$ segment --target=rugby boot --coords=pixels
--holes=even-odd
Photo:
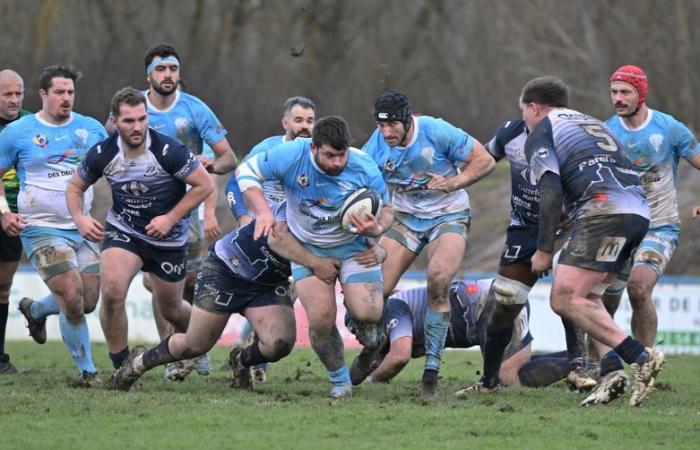
[[[480,380],[472,385],[465,388],[456,392],[454,395],[457,398],[467,398],[471,396],[483,394],[490,394],[495,393],[499,390],[499,386],[488,387]]]
[[[193,359],[187,359],[178,361],[167,364],[164,374],[164,378],[170,381],[184,381],[194,368],[195,364]]]
[[[96,372],[92,372],[82,371],[81,375],[79,379],[70,383],[70,386],[74,388],[80,388],[84,389],[97,387],[101,385],[101,380]]]
[[[371,350],[366,347],[365,346],[354,359],[350,368],[350,377],[352,385],[360,385],[379,365],[383,358],[383,352],[376,350]]]
[[[229,360],[232,370],[231,387],[244,390],[252,390],[253,387],[251,373],[249,368],[243,366],[240,360],[240,355],[243,350],[241,347],[236,346],[230,351]]]
[[[643,363],[633,363],[631,366],[634,383],[634,388],[629,403],[632,406],[637,406],[652,393],[656,375],[662,370],[665,362],[664,354],[658,348],[645,348],[648,354],[648,358]]]
[[[421,394],[420,394],[422,399],[427,400],[436,398],[438,393],[438,372],[433,370],[424,370],[422,379]]]
[[[44,344],[47,338],[46,329],[46,318],[39,320],[34,319],[31,314],[31,304],[35,302],[31,298],[23,297],[19,303],[19,310],[25,318],[27,322],[27,326],[30,336],[39,344]]]
[[[268,377],[267,372],[267,364],[261,364],[252,367],[252,377],[254,381],[262,383],[267,382]]]
[[[212,361],[210,356],[208,352],[207,352],[194,360],[194,368],[197,373],[202,376],[208,376],[213,370]]]
[[[329,394],[330,398],[338,400],[352,397],[353,393],[352,386],[351,384],[333,384],[331,390]]]
[[[121,367],[115,372],[110,381],[110,388],[117,390],[128,391],[140,377],[142,373],[135,370],[133,366],[133,362],[139,355],[143,355],[146,351],[146,348],[142,346],[135,346],[131,351],[128,358],[123,363]]]
[[[596,380],[590,377],[582,366],[577,366],[571,370],[567,376],[565,381],[570,391],[587,392],[593,389],[597,384]]]
[[[588,406],[596,404],[607,404],[623,395],[629,383],[628,377],[623,370],[617,370],[607,374],[601,378],[600,382],[586,398],[581,402],[581,406]]]

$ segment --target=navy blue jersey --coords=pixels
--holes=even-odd
[[[508,161],[510,166],[512,191],[511,200],[511,226],[539,226],[539,211],[540,193],[536,186],[529,181],[527,175],[528,162],[525,156],[525,143],[528,135],[526,125],[522,119],[516,118],[507,121],[500,125],[495,135],[486,146],[487,151],[498,161],[505,157]]]
[[[266,237],[260,237],[257,241],[253,238],[255,227],[255,219],[248,224],[232,231],[216,242],[212,247],[213,252],[232,272],[241,278],[249,281],[265,285],[276,285],[285,281],[292,275],[289,261],[274,252],[269,246]]]
[[[620,146],[607,127],[597,119],[579,112],[563,108],[555,108],[540,122],[530,134],[525,145],[526,156],[530,165],[530,176],[533,183],[538,181],[548,171],[560,176],[564,197],[564,202],[568,215],[574,219],[604,215],[627,214],[636,214],[649,219],[649,209],[638,173],[624,154],[620,150]]]
[[[78,173],[82,180],[89,184],[94,184],[103,174],[111,188],[113,204],[106,221],[123,232],[137,237],[150,244],[160,247],[177,247],[185,244],[188,236],[188,218],[183,218],[174,225],[168,235],[161,239],[156,239],[146,234],[145,228],[154,217],[165,214],[174,208],[186,193],[186,184],[184,180],[198,168],[200,164],[183,144],[149,128],[146,140],[146,152],[134,159],[127,157],[122,147],[121,139],[117,133],[89,150],[84,161],[79,166]]]

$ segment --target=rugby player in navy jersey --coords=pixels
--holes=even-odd
[[[285,205],[281,204],[275,212],[278,222],[268,237],[254,238],[256,224],[255,220],[229,233],[213,245],[198,275],[193,308],[187,332],[174,334],[148,350],[140,346],[134,348],[131,355],[113,377],[113,388],[128,391],[146,370],[182,359],[196,357],[211,349],[223,331],[232,313],[242,314],[251,324],[258,338],[244,349],[236,348],[231,352],[230,361],[233,372],[232,388],[252,389],[250,368],[260,364],[277,361],[290,353],[296,338],[296,325],[289,284],[291,269],[289,261],[308,267],[324,285],[333,286],[338,275],[340,262],[317,256],[306,249],[287,231],[284,223]]]
[[[112,121],[117,133],[97,144],[89,151],[70,181],[66,194],[66,202],[81,235],[90,241],[97,242],[103,240],[101,256],[102,296],[101,323],[113,365],[117,369],[129,355],[128,340],[128,327],[125,303],[129,285],[140,269],[151,274],[155,302],[165,318],[179,331],[186,331],[190,313],[190,305],[181,299],[186,273],[186,253],[189,213],[210,194],[213,188],[213,181],[203,166],[184,145],[148,127],[149,122],[145,96],[132,88],[124,88],[117,92],[111,102]],[[111,188],[113,204],[108,214],[104,228],[98,221],[84,214],[82,209],[84,192],[103,175]]]
[[[552,269],[555,234],[563,205],[573,224],[561,251],[554,275],[550,304],[556,313],[570,320],[598,342],[613,349],[626,362],[631,365],[634,383],[630,404],[636,407],[651,394],[656,376],[663,366],[664,356],[660,349],[647,347],[626,333],[616,324],[603,305],[600,295],[615,278],[648,231],[650,211],[639,176],[606,126],[597,119],[567,108],[568,88],[558,77],[546,76],[533,79],[525,85],[520,98],[523,119],[530,132],[524,149],[529,163],[528,175],[540,191],[540,215],[537,248],[531,260],[533,273],[542,276]],[[624,372],[617,370],[614,379],[604,380],[582,404],[606,403],[621,395],[627,382]]]

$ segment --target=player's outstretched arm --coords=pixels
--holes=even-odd
[[[387,382],[400,373],[403,368],[407,365],[411,358],[412,340],[412,336],[403,336],[390,344],[390,350],[379,365],[370,376],[370,381],[375,382]]]
[[[91,185],[80,177],[78,171],[75,171],[66,187],[66,201],[67,207],[81,235],[88,240],[95,242],[101,241],[104,237],[104,227],[99,221],[84,213],[84,193]]]
[[[273,232],[268,235],[268,243],[271,249],[286,259],[311,269],[314,275],[326,284],[332,284],[336,281],[340,267],[340,262],[329,258],[323,258],[313,254],[299,243],[299,241],[289,232],[285,222],[277,222],[274,226]]]

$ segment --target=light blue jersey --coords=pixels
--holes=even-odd
[[[467,161],[472,149],[474,140],[469,134],[443,120],[427,116],[419,116],[412,119],[414,131],[412,139],[405,147],[389,147],[383,138],[381,132],[377,129],[363,147],[364,151],[372,157],[380,167],[383,176],[392,191],[392,205],[396,211],[403,212],[424,219],[431,219],[453,213],[462,212],[470,208],[469,197],[463,189],[448,193],[436,190],[428,190],[426,186],[430,180],[428,173],[434,173],[450,179],[458,174],[458,166]]]
[[[311,139],[298,137],[295,141],[281,144],[270,150],[250,158],[241,165],[236,179],[242,191],[252,187],[262,188],[263,180],[278,180],[283,184],[287,203],[287,217],[290,230],[304,243],[324,248],[332,248],[347,244],[357,239],[358,235],[346,231],[341,227],[340,210],[345,199],[351,194],[361,188],[370,188],[378,192],[386,203],[388,196],[386,187],[376,164],[366,153],[350,147],[347,166],[337,177],[326,174],[315,163],[310,149]]]
[[[160,110],[153,106],[148,97],[148,90],[142,94],[146,97],[149,120],[149,126],[157,131],[182,143],[195,155],[203,155],[205,143],[212,147],[226,136],[227,132],[210,108],[202,101],[196,97],[178,90],[174,101],[166,110]]]
[[[680,226],[677,201],[677,180],[679,159],[683,158],[690,161],[700,153],[697,140],[692,132],[684,125],[671,116],[662,112],[650,109],[648,117],[640,127],[634,130],[629,129],[617,115],[607,120],[606,124],[621,144],[621,149],[641,175],[641,179],[651,211],[650,229],[667,225]]]
[[[15,166],[20,182],[20,192],[18,196],[18,211],[27,221],[29,226],[49,227],[63,229],[77,229],[67,208],[65,197],[66,186],[77,167],[83,160],[88,150],[97,143],[107,138],[105,128],[95,119],[73,112],[67,122],[61,125],[53,125],[40,118],[38,113],[26,116],[8,125],[0,136],[0,168],[7,170]],[[84,211],[88,215],[92,202],[92,188],[85,193]]]

